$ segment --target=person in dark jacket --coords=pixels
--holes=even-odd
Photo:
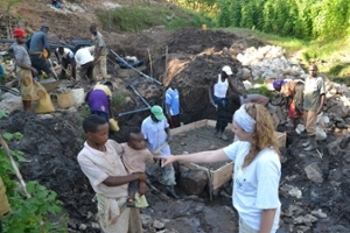
[[[27,47],[28,47],[28,51],[32,65],[38,72],[38,76],[41,76],[43,70],[49,77],[53,76],[53,73],[49,63],[48,60],[50,56],[50,48],[49,46],[47,34],[49,30],[49,28],[46,24],[44,24],[40,26],[40,31],[39,31],[35,33],[30,37],[26,43]]]

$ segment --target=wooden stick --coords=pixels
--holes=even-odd
[[[10,152],[10,150],[6,142],[0,134],[0,142],[2,146],[3,147],[6,154],[9,158],[12,166],[15,171],[16,175],[19,180],[22,187],[28,199],[29,198],[31,197],[29,193],[28,193],[26,189],[26,185],[18,168],[17,167],[15,162]]]
[[[167,72],[168,66],[168,46],[166,46],[166,50],[165,65],[165,70],[164,74],[163,79],[165,78],[166,79],[168,74],[168,70]],[[161,82],[163,81],[162,79]]]
[[[150,188],[160,194],[161,197],[167,200],[171,199],[165,194],[155,187],[148,181],[146,182],[149,187],[150,185]]]
[[[153,63],[151,53],[149,47],[147,50],[149,58],[150,64],[150,76],[153,77]]]
[[[212,197],[212,191],[213,193],[212,186],[212,182],[211,169],[209,168],[207,172],[208,177],[208,181],[209,193],[210,200],[211,202],[213,198]]]
[[[168,142],[164,142],[161,146],[154,151],[153,154],[156,155],[164,148],[168,145]]]

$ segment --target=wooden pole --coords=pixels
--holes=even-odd
[[[166,46],[166,52],[165,56],[166,54],[165,59],[165,70],[163,78],[167,78],[168,72],[168,46]],[[162,79],[161,82],[163,81]]]
[[[149,58],[150,66],[150,76],[153,77],[153,63],[151,53],[149,47],[147,50]]]

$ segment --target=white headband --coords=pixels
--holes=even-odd
[[[255,132],[255,128],[256,122],[247,112],[245,108],[245,104],[244,103],[234,114],[234,120],[240,128],[249,133],[253,133]]]

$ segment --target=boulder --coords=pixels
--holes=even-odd
[[[308,179],[315,183],[322,183],[323,181],[322,172],[320,168],[319,168],[317,163],[312,163],[305,167],[304,170],[306,174]]]
[[[203,190],[208,183],[208,176],[206,172],[202,170],[186,170],[188,171],[181,172],[181,175],[180,184],[184,190],[188,195],[199,195]]]

